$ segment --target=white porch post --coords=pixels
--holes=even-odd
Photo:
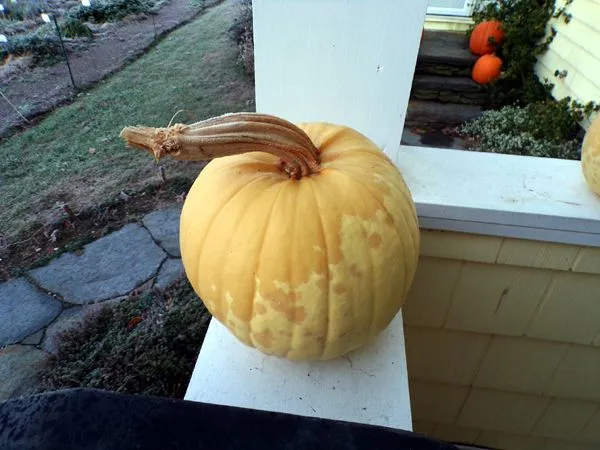
[[[254,31],[257,111],[277,115],[291,121],[325,121],[350,126],[365,134],[383,149],[395,154],[399,147],[428,0],[414,0],[409,3],[395,0],[254,0]],[[212,320],[185,397],[190,400],[386,426],[406,430],[412,430],[402,318],[399,313],[390,326],[374,344],[339,360],[314,363],[299,363],[266,356],[241,344],[217,321]]]

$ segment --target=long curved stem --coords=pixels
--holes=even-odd
[[[280,167],[292,177],[297,178],[319,172],[319,151],[305,132],[290,122],[272,115],[253,113],[233,113],[212,118],[188,125],[178,124],[164,128],[156,128],[140,126],[123,128],[120,135],[128,144],[149,151],[157,160],[167,155],[179,160],[204,160],[256,151],[271,153],[281,159]]]

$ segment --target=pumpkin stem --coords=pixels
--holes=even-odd
[[[292,123],[274,116],[256,113],[231,113],[188,125],[176,124],[163,128],[156,128],[140,126],[124,128],[119,135],[130,145],[146,150],[157,159],[170,155],[174,159],[199,161],[256,151],[266,152],[280,157],[280,168],[292,177],[297,178],[319,172],[319,151],[305,132]]]

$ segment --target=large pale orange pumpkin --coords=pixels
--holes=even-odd
[[[581,156],[582,166],[582,171],[585,179],[589,187],[598,195],[600,195],[600,114],[598,114],[586,132],[582,146],[582,152]]]
[[[471,52],[476,55],[481,55],[493,53],[496,46],[502,43],[505,34],[501,22],[494,20],[484,21],[476,25],[471,34],[469,44]]]
[[[183,207],[180,224],[180,248],[186,276],[210,312],[241,341],[265,353],[298,360],[330,359],[341,356],[362,346],[386,328],[404,303],[416,270],[419,250],[419,227],[414,204],[409,190],[397,168],[373,142],[353,129],[326,123],[306,123],[295,125],[273,116],[251,113],[237,113],[186,126],[182,124],[160,129],[140,127],[124,128],[122,135],[128,143],[146,149],[157,158],[169,155],[176,159],[189,160],[213,159],[201,172],[188,194]]]

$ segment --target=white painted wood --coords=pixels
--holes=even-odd
[[[343,358],[325,362],[304,363],[269,357],[238,342],[226,328],[216,321],[212,321],[198,358],[185,398],[208,403],[235,406],[307,416],[384,426],[412,431],[411,415],[405,355],[402,317],[399,313],[390,326],[370,345]]]
[[[427,13],[435,15],[445,15],[449,16],[468,17],[472,15],[473,5],[474,0],[429,0],[428,4]]]
[[[581,163],[576,161],[420,147],[402,146],[399,150],[387,152],[399,168],[405,178],[417,205],[421,227],[546,241],[600,247],[600,198],[589,189],[581,172]]]
[[[581,74],[595,74],[589,77],[589,82],[595,84],[598,90],[600,87],[600,79],[596,74],[600,74],[600,49],[597,49],[597,55],[591,54],[568,37],[562,33],[556,35],[552,43],[552,48],[548,50],[558,55],[564,55],[568,58],[567,64],[570,61],[575,61],[577,65],[574,69]],[[598,15],[598,20],[600,20],[600,11]],[[562,67],[562,64],[553,68]],[[553,64],[550,60],[547,64]],[[571,74],[571,69],[567,67]],[[547,59],[545,54],[544,60]]]
[[[399,149],[400,142],[425,15],[427,0],[412,0],[410,9],[397,0],[350,1],[346,0],[253,0],[256,86],[256,108],[258,112],[274,114],[294,122],[323,121],[351,126],[369,137],[382,148]],[[240,343],[216,320],[211,321],[185,397],[190,400],[364,423],[412,430],[402,317],[399,313],[375,342],[346,358],[326,362],[300,363],[267,356]]]
[[[404,1],[392,0],[348,1],[344,0],[254,0],[254,22],[256,89],[256,111],[275,114],[294,122],[315,121],[327,121],[352,127],[369,137],[381,148],[398,148],[400,142],[426,10],[426,0],[413,0],[408,8]]]
[[[463,33],[466,32],[473,23],[472,17],[469,17],[440,15],[427,14],[425,21],[424,28],[425,30],[440,31],[451,31]]]

